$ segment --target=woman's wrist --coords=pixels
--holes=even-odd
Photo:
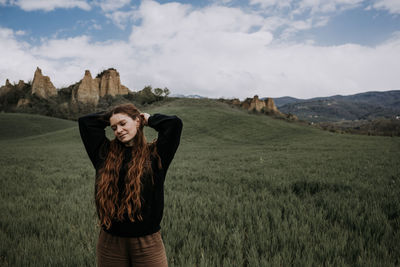
[[[148,125],[148,121],[150,116],[150,114],[146,113],[141,113],[140,116],[142,117],[144,121],[144,125],[148,126],[146,125]]]

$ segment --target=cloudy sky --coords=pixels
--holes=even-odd
[[[173,1],[161,0],[0,0],[0,84],[4,84],[7,77],[11,82],[30,81],[38,65],[59,89],[82,79],[85,69],[91,70],[92,76],[105,69],[113,67],[119,71],[122,83],[134,91],[139,90],[148,85],[155,87],[168,87],[173,94],[197,94],[208,97],[243,98],[257,94],[261,97],[291,96],[301,98],[341,94],[345,95],[368,91],[400,90],[400,0],[209,0],[199,1],[179,0]]]

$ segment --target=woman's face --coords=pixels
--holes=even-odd
[[[140,121],[139,117],[136,117],[136,119],[133,119],[129,116],[124,113],[115,113],[117,114],[113,114],[110,118],[110,125],[112,129],[114,132],[114,134],[118,140],[127,145],[130,145],[131,142],[136,135],[138,129],[140,125]]]

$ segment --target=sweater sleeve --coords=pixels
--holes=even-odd
[[[183,125],[181,119],[176,116],[169,116],[161,114],[154,114],[148,118],[148,125],[156,130],[158,133],[157,143],[156,144],[158,153],[161,159],[162,166],[165,172],[167,172],[169,166],[176,152],[179,145]]]
[[[102,119],[103,111],[98,113],[90,114],[79,118],[78,121],[79,125],[80,135],[88,155],[95,169],[97,169],[102,161],[100,153],[102,146],[107,144],[110,142],[107,138],[105,133],[105,129],[109,124],[109,122]]]

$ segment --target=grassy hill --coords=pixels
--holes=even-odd
[[[67,120],[53,118],[39,115],[26,114],[10,113],[0,113],[0,140],[16,139],[24,137],[32,136],[42,134],[48,134],[60,130],[67,128],[76,126],[75,122]]]
[[[181,144],[167,175],[165,190],[165,207],[162,232],[170,266],[386,266],[400,265],[400,145],[400,137],[365,136],[337,134],[260,115],[254,115],[212,100],[179,99],[162,105],[149,107],[145,112],[175,114],[183,120],[184,126]],[[0,212],[0,266],[7,266],[84,266],[94,266],[98,230],[93,198],[94,171],[81,143],[77,123],[43,117],[1,113],[0,158]],[[153,129],[147,129],[148,139],[157,136]],[[19,131],[14,130],[16,121],[14,116],[18,116]]]

